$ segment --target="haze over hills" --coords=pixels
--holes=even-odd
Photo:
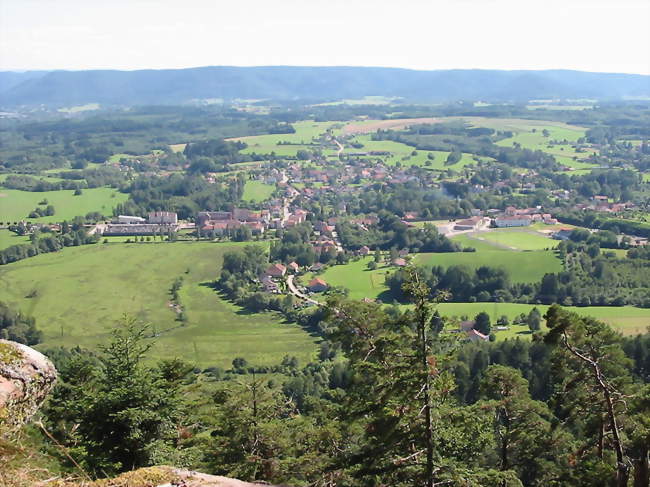
[[[435,102],[458,100],[519,101],[534,99],[558,98],[562,99],[585,98],[612,100],[650,96],[650,76],[630,74],[596,73],[562,70],[529,71],[466,70],[421,71],[393,68],[357,67],[306,67],[284,66],[246,67],[215,66],[183,69],[123,71],[113,70],[0,72],[0,106],[37,105],[67,106],[94,103],[109,105],[176,104],[198,99],[219,98],[226,99],[323,100],[355,98],[371,95],[403,98],[408,101]]]

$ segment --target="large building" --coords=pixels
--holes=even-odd
[[[502,216],[498,217],[494,220],[497,227],[516,227],[527,226],[531,225],[532,221],[532,217],[528,215],[520,215],[518,216]]]
[[[155,212],[150,212],[147,219],[148,223],[165,224],[178,224],[177,214],[175,212],[161,211]]]
[[[178,225],[169,225],[146,223],[142,224],[136,223],[128,223],[124,224],[121,223],[117,224],[108,224],[101,235],[108,236],[139,236],[166,235],[171,232],[176,233],[178,230]]]

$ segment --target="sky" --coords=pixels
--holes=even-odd
[[[380,66],[419,69],[572,69],[588,71],[650,74],[650,0],[270,0],[0,0],[0,70],[69,69],[154,69],[222,65]]]

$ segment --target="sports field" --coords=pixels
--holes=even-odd
[[[40,222],[55,222],[72,219],[76,216],[85,215],[90,212],[99,212],[107,216],[111,216],[114,207],[128,199],[128,195],[111,188],[101,188],[83,189],[82,194],[75,197],[73,190],[68,190],[41,192],[32,192],[0,188],[0,221],[19,221],[28,218],[29,213],[35,209],[40,201],[47,199],[49,205],[53,205],[55,209],[55,215],[28,220]],[[40,205],[43,209],[47,205]]]
[[[176,242],[178,243],[100,244],[65,249],[61,252],[41,255],[0,267],[0,295],[3,300],[18,306],[23,312],[33,315],[46,338],[40,348],[77,345],[92,348],[105,340],[110,329],[123,313],[128,313],[152,324],[158,337],[151,354],[153,358],[181,357],[200,366],[228,366],[233,358],[241,356],[253,364],[277,364],[285,354],[294,355],[304,364],[314,354],[317,340],[297,325],[284,323],[276,314],[250,314],[220,298],[209,285],[218,275],[223,253],[237,245],[201,242]],[[186,307],[188,322],[184,327],[169,306],[169,290],[176,277],[183,277],[184,282],[180,292],[182,304]],[[34,290],[37,296],[27,298]]]

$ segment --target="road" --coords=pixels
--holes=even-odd
[[[340,156],[344,149],[344,147],[337,139],[333,138],[332,139],[332,140],[339,148],[337,152],[337,156]]]
[[[298,298],[318,306],[322,305],[319,302],[300,292],[295,286],[293,282],[294,278],[294,275],[288,275],[286,279],[287,286],[292,294]]]

